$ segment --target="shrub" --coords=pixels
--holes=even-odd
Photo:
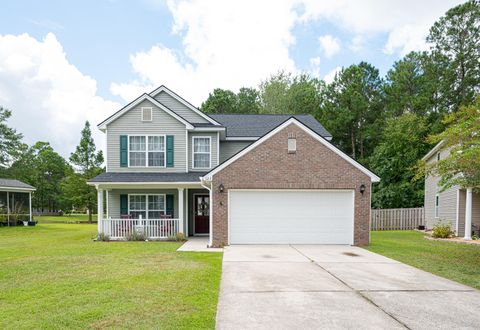
[[[175,235],[170,236],[168,239],[169,241],[173,241],[178,242],[185,241],[186,239],[185,234],[180,232]]]
[[[146,237],[145,233],[135,230],[132,231],[126,235],[126,240],[129,241],[146,241],[147,239],[147,235]]]
[[[106,234],[102,232],[103,233],[99,233],[97,237],[97,241],[102,241],[106,242],[110,241],[110,239],[109,235]]]
[[[436,225],[433,228],[432,236],[435,238],[449,238],[453,236],[453,231],[450,224],[444,224],[440,223]]]

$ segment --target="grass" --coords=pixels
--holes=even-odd
[[[371,243],[367,249],[426,271],[458,282],[475,288],[480,289],[480,245],[473,245],[461,244],[450,242],[430,241],[423,238],[424,234],[413,231],[376,231],[371,233]]]
[[[92,238],[96,235],[96,225],[56,224],[40,224],[35,227],[0,227],[0,329],[48,329],[121,328],[214,329],[221,270],[222,253],[195,253],[175,252],[181,243],[167,242],[93,242]]]
[[[50,222],[71,223],[86,222],[90,219],[89,218],[87,214],[70,214],[72,215],[54,216],[36,216],[35,215],[34,220],[41,222]],[[95,221],[97,220],[97,216],[98,215],[94,214],[92,216],[92,220]]]

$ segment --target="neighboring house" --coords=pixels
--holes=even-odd
[[[472,229],[477,231],[480,227],[480,194],[473,193],[471,189],[462,189],[461,187],[455,186],[442,191],[439,185],[440,177],[436,176],[427,176],[425,180],[425,198],[424,202],[426,227],[431,230],[436,223],[449,223],[457,236],[464,236],[467,240],[471,238]],[[429,152],[422,158],[428,165],[432,163],[449,156],[449,150],[442,147],[444,142],[440,142]]]
[[[380,180],[377,176],[330,143],[331,135],[311,115],[242,115],[238,114],[206,115],[166,87],[162,86],[149,94],[145,93],[98,125],[106,135],[106,172],[88,182],[98,189],[99,230],[114,239],[122,239],[133,230],[142,231],[151,239],[164,238],[181,231],[187,235],[208,235],[210,247],[232,244],[287,244],[291,243],[348,244],[363,245],[369,243],[371,184]],[[104,193],[106,190],[106,216],[103,215]]]
[[[11,225],[15,225],[20,221],[32,221],[32,214],[31,195],[35,188],[25,183],[18,180],[0,178],[0,224],[9,226]]]

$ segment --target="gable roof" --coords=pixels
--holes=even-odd
[[[429,159],[431,157],[441,149],[444,143],[443,139],[442,141],[441,141],[435,145],[435,147],[428,152],[421,160],[425,161]]]
[[[148,94],[153,97],[154,97],[159,94],[159,93],[164,92],[171,96],[171,97],[175,99],[191,110],[199,115],[214,125],[221,125],[211,117],[204,113],[180,96],[162,84],[161,86],[157,88],[153,91]]]
[[[100,130],[105,130],[106,126],[121,116],[131,109],[135,107],[142,102],[146,100],[149,101],[156,106],[176,119],[187,126],[188,130],[193,128],[192,124],[187,121],[183,118],[159,102],[148,94],[144,93],[136,99],[103,121],[98,126]]]
[[[18,190],[32,191],[36,190],[34,187],[18,180],[14,179],[10,179],[0,178],[0,189],[5,188],[3,189],[12,188]]]
[[[306,114],[298,114],[294,115],[282,114],[212,114],[211,117],[226,127],[226,138],[233,140],[245,140],[248,138],[254,140],[266,134],[270,131],[290,118],[294,118],[312,130],[326,139],[331,140],[331,135],[313,116]]]
[[[295,124],[325,146],[362,172],[371,178],[372,182],[379,182],[380,178],[375,174],[352,158],[347,155],[319,134],[311,129],[294,117],[291,117],[253,143],[248,146],[224,162],[217,166],[201,178],[201,180],[211,180],[211,177],[235,161],[255,148],[286,127],[291,124]]]

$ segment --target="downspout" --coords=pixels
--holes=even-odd
[[[212,182],[212,178],[200,177],[200,185],[209,191],[209,202],[210,200],[209,207],[209,238],[208,247],[212,247],[213,233],[213,211],[212,213],[213,207],[213,195],[211,186]]]

